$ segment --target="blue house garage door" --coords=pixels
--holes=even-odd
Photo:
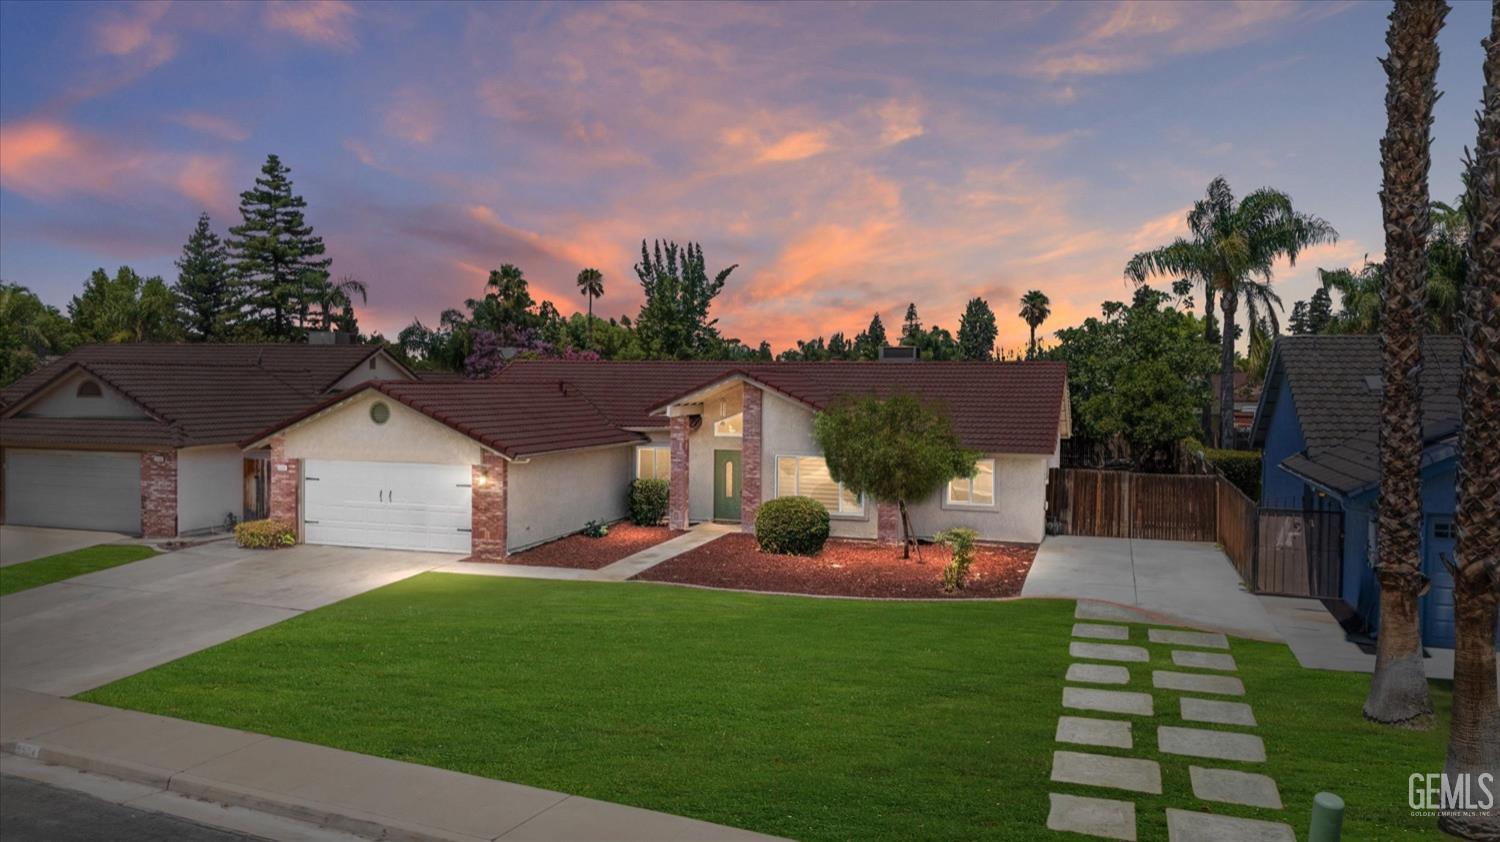
[[[1454,581],[1443,560],[1453,561],[1455,540],[1453,517],[1428,515],[1426,519],[1424,542],[1424,569],[1431,582],[1430,588],[1423,600],[1422,609],[1423,626],[1422,637],[1424,646],[1436,648],[1454,648],[1455,642]]]

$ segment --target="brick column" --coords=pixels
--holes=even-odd
[[[763,391],[746,383],[742,389],[743,436],[742,441],[742,463],[741,524],[744,531],[753,532],[756,515],[763,498],[762,490],[763,432],[762,419]]]
[[[882,543],[895,544],[901,543],[901,527],[899,507],[892,503],[879,502],[877,506],[877,530],[878,541]]]
[[[177,453],[175,449],[142,452],[141,457],[141,520],[143,537],[155,539],[177,537]]]
[[[689,493],[689,450],[690,416],[677,416],[670,419],[670,440],[671,472],[669,484],[669,503],[668,526],[673,529],[688,529],[690,513]]]
[[[269,518],[289,525],[300,542],[302,537],[300,531],[300,506],[301,460],[286,458],[284,446],[284,436],[278,435],[271,439]]]
[[[502,562],[507,557],[507,504],[508,464],[504,458],[485,450],[480,464],[471,466],[471,561]]]

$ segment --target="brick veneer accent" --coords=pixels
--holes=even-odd
[[[300,542],[300,492],[302,463],[300,459],[290,459],[285,456],[284,436],[278,435],[271,439],[269,518],[289,524]]]
[[[901,528],[899,508],[896,504],[881,502],[877,504],[877,532],[878,540],[882,543],[901,544]]]
[[[141,513],[142,535],[146,538],[171,538],[177,536],[177,453],[175,449],[142,452],[140,459]]]
[[[669,508],[668,519],[669,527],[673,529],[688,529],[690,515],[689,504],[689,439],[691,418],[687,416],[677,416],[670,419],[670,440],[671,472],[669,486]]]
[[[755,519],[762,500],[763,427],[762,422],[763,391],[746,383],[742,389],[742,464],[741,523],[744,530],[753,532]]]
[[[507,555],[507,505],[508,463],[499,455],[486,451],[482,453],[481,464],[471,466],[471,559],[475,561],[503,561]]]

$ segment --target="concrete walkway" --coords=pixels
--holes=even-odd
[[[1104,601],[1140,609],[1168,622],[1231,633],[1243,637],[1280,642],[1281,636],[1257,598],[1245,590],[1229,559],[1214,544],[1190,542],[1072,536],[1050,536],[1041,544],[1022,591],[1022,598],[1049,597]]]
[[[100,544],[108,544],[127,539],[126,535],[110,532],[0,525],[0,567],[22,563],[44,557]]]
[[[704,522],[692,527],[687,533],[635,553],[596,571],[599,579],[607,581],[624,581],[656,565],[703,545],[724,535],[741,532],[739,524],[727,524]]]
[[[16,756],[117,778],[166,792],[287,817],[362,836],[428,840],[764,840],[772,837],[676,816],[433,768],[224,728],[78,702],[20,690],[0,689],[0,748]]]

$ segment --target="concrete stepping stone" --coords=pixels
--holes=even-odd
[[[1153,686],[1160,689],[1242,696],[1245,691],[1240,679],[1229,676],[1195,674],[1161,670],[1154,670],[1153,675]]]
[[[1244,703],[1185,697],[1180,699],[1182,720],[1230,725],[1256,726],[1257,722],[1250,705]]]
[[[1152,628],[1148,630],[1148,640],[1154,643],[1221,649],[1228,649],[1229,645],[1226,636],[1221,633],[1208,633],[1180,630]]]
[[[1159,726],[1157,730],[1158,748],[1163,753],[1245,762],[1264,762],[1266,758],[1264,743],[1260,737],[1252,734],[1170,726]]]
[[[1154,709],[1151,695],[1142,692],[1106,690],[1088,688],[1064,687],[1062,704],[1066,708],[1148,716],[1153,715]]]
[[[1151,760],[1058,750],[1054,752],[1051,780],[1057,782],[1118,789],[1154,794],[1162,794],[1160,764]]]
[[[1276,782],[1268,776],[1231,770],[1189,766],[1193,795],[1199,799],[1248,806],[1282,809],[1283,805]]]
[[[1137,646],[1114,644],[1075,642],[1070,643],[1070,653],[1073,657],[1078,658],[1131,662],[1145,662],[1149,660],[1149,653],[1145,648]]]
[[[1089,638],[1111,640],[1127,640],[1129,635],[1129,628],[1125,626],[1093,623],[1075,623],[1072,632],[1073,637]]]
[[[1055,737],[1056,741],[1076,744],[1131,749],[1133,745],[1130,722],[1125,721],[1069,716],[1064,715],[1059,718]]]
[[[1120,666],[1097,664],[1075,663],[1070,665],[1065,677],[1067,681],[1072,682],[1103,684],[1125,684],[1129,682],[1129,671],[1126,667]]]
[[[1133,802],[1050,793],[1050,809],[1047,826],[1050,830],[1075,833],[1110,839],[1133,841],[1137,839],[1136,828],[1135,806]]]
[[[1171,654],[1173,665],[1181,667],[1207,669],[1226,671],[1237,671],[1237,665],[1232,655],[1227,654],[1193,651],[1173,650]]]
[[[1112,603],[1081,600],[1077,603],[1075,610],[1075,619],[1084,620],[1127,622],[1154,622],[1153,618],[1150,614],[1125,606]]]
[[[1289,824],[1224,816],[1173,809],[1167,809],[1169,842],[1296,842],[1296,835]]]

